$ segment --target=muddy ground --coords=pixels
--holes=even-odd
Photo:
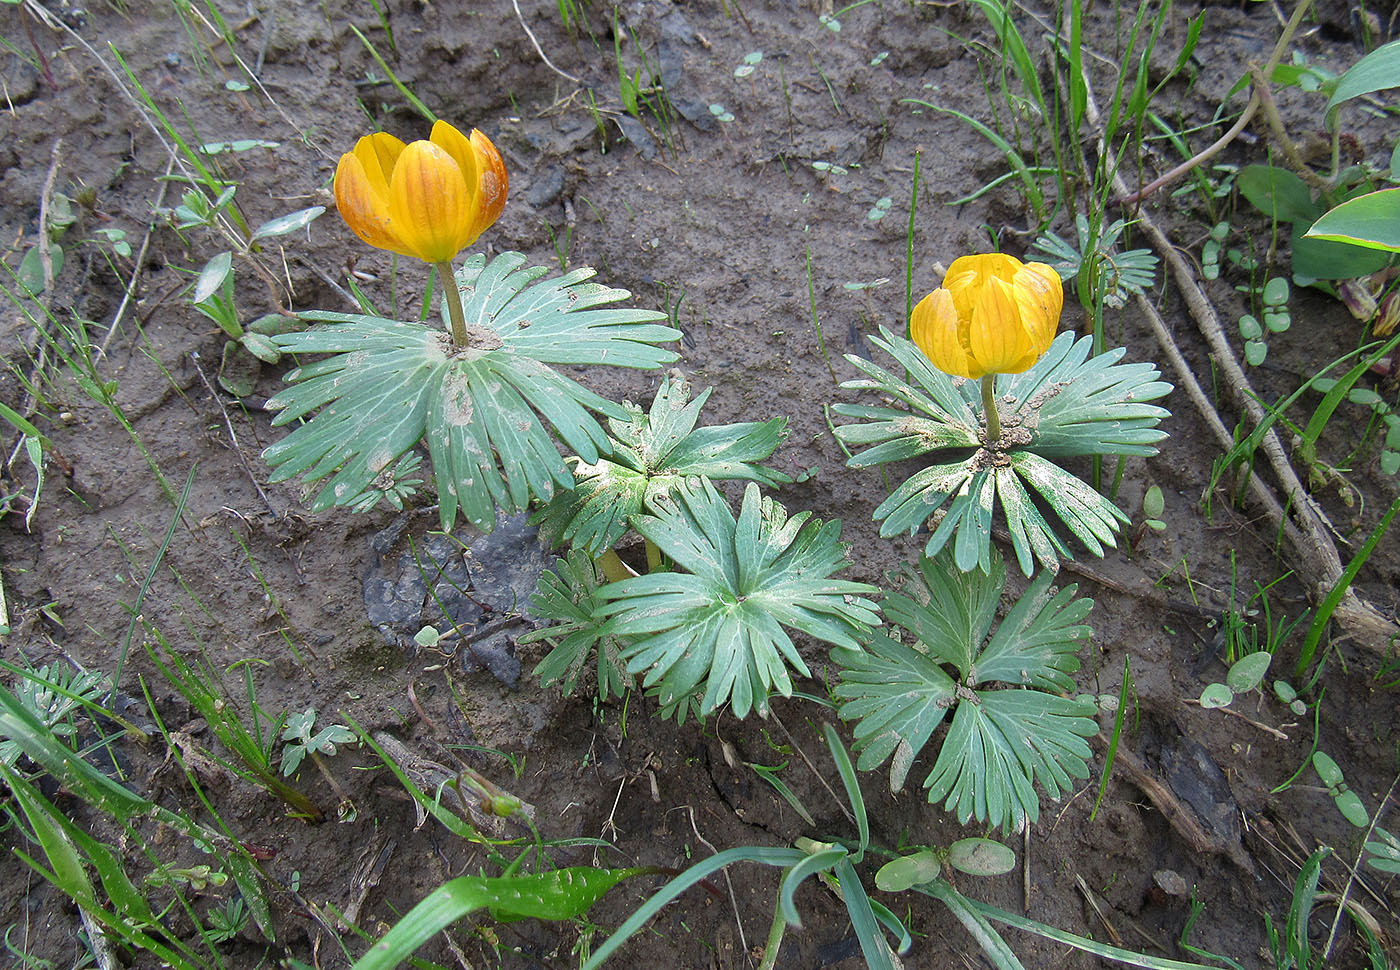
[[[770,722],[663,723],[643,699],[604,706],[541,689],[530,673],[542,650],[513,643],[526,626],[508,624],[486,659],[407,649],[375,627],[365,594],[399,577],[408,536],[427,542],[437,520],[421,495],[409,513],[307,513],[297,483],[271,484],[260,451],[280,437],[263,408],[286,368],[265,366],[243,399],[213,390],[223,338],[187,301],[192,276],[219,248],[210,233],[169,228],[183,186],[166,182],[170,139],[134,101],[113,49],[187,140],[270,143],[215,156],[250,224],[319,203],[332,211],[264,252],[269,281],[240,270],[238,300],[245,319],[279,308],[349,310],[347,271],[374,301],[413,313],[426,273],[361,244],[335,215],[328,189],[337,156],[374,125],[413,139],[428,128],[350,30],[357,26],[411,91],[442,118],[489,132],[510,168],[510,205],[480,246],[525,252],[536,265],[589,266],[685,331],[680,365],[697,387],[714,386],[708,421],[790,418],[792,432],[774,463],[803,482],[780,489],[785,506],[843,520],[853,579],[871,582],[918,555],[923,539],[880,539],[870,513],[887,491],[878,470],[848,471],[824,413],[879,326],[901,329],[914,154],[924,152],[913,235],[915,298],[940,282],[933,263],[1000,244],[1023,254],[1030,219],[1010,185],[950,207],[1007,170],[1002,156],[966,124],[913,98],[989,120],[998,85],[986,20],[971,5],[874,1],[840,12],[832,31],[820,3],[635,3],[587,5],[588,23],[566,30],[554,0],[432,1],[217,4],[234,46],[215,40],[208,6],[101,0],[84,9],[53,0],[54,28],[14,4],[1,4],[0,234],[10,268],[37,242],[41,201],[75,199],[65,261],[45,299],[57,319],[85,327],[116,405],[103,408],[44,353],[35,323],[8,301],[0,312],[0,401],[33,417],[55,447],[30,525],[21,500],[0,525],[0,558],[11,627],[3,658],[117,671],[133,608],[178,651],[222,668],[253,660],[259,704],[390,732],[423,757],[460,759],[534,805],[544,838],[603,837],[614,847],[552,850],[554,863],[681,866],[718,848],[854,834],[794,746],[836,783],[819,731],[830,712],[807,701],[778,702]],[[1300,858],[1331,844],[1324,884],[1339,890],[1361,845],[1310,772],[1277,794],[1314,745],[1314,725],[1266,697],[1245,698],[1237,718],[1189,703],[1225,669],[1215,650],[1219,615],[1299,565],[1255,508],[1200,502],[1219,448],[1185,397],[1176,393],[1161,455],[1128,463],[1119,502],[1135,514],[1150,483],[1165,490],[1167,531],[1145,533],[1133,552],[1078,559],[1110,584],[1065,572],[1097,599],[1081,689],[1115,693],[1128,659],[1136,692],[1124,744],[1181,799],[1212,791],[1222,832],[1241,832],[1233,853],[1197,852],[1121,770],[1091,821],[1097,779],[1044,810],[1010,875],[958,883],[967,893],[1067,930],[1177,958],[1192,895],[1205,905],[1190,941],[1249,967],[1266,966],[1264,915],[1281,924]],[[326,968],[349,963],[314,911],[357,909],[357,926],[375,935],[448,877],[494,870],[481,849],[425,824],[371,751],[348,746],[327,763],[358,811],[353,821],[306,824],[266,793],[213,771],[203,788],[236,837],[264,848],[278,906],[279,944],[269,947],[251,927],[224,945],[228,967],[268,965],[290,956]],[[777,890],[772,872],[736,867],[716,893],[689,892],[613,960],[616,966],[742,967],[765,935]],[[1373,812],[1397,772],[1397,697],[1379,653],[1340,641],[1322,677],[1316,736]],[[449,966],[570,967],[658,883],[622,886],[581,923],[460,923],[421,954]],[[1280,26],[1273,4],[1207,5],[1202,44],[1190,69],[1163,91],[1157,110],[1179,129],[1209,122],[1247,61],[1265,59]],[[0,925],[17,951],[69,967],[81,952],[75,908],[9,852],[0,862]],[[1251,376],[1271,401],[1358,343],[1360,328],[1338,302],[1295,289],[1292,326]],[[1332,423],[1323,452],[1349,472],[1365,504],[1346,508],[1332,489],[1317,496],[1347,538],[1359,542],[1396,495],[1358,411]],[[788,934],[779,967],[854,967],[862,963],[842,905],[812,883],[798,897],[808,928]],[[194,748],[222,751],[147,658],[139,626],[118,686],[133,722],[187,730]],[[883,772],[864,776],[877,844],[941,844],[969,834],[914,790],[890,796]],[[916,930],[908,967],[984,966],[972,938],[929,899],[887,900]],[[208,818],[159,737],[115,744],[128,783],[165,804]],[[1325,6],[1294,43],[1312,61],[1339,72],[1364,53],[1357,14]],[[542,554],[523,538],[477,554],[471,576],[507,614]],[[625,64],[659,71],[676,116],[639,124],[620,110],[614,27]],[[1212,362],[1176,290],[1159,276],[1152,298],[1209,392]],[[1195,259],[1210,225],[1197,196],[1161,196],[1148,209]],[[1124,13],[1100,3],[1085,24],[1101,99],[1110,93]],[[1384,615],[1400,608],[1400,547],[1388,537],[1356,585]],[[1135,359],[1162,360],[1158,342],[1132,307],[1108,317],[1109,336]],[[1098,961],[1011,931],[1007,935],[1027,968],[1090,967]],[[649,402],[658,374],[592,370],[582,379],[601,393]],[[741,762],[790,763],[781,776],[817,818],[814,831],[728,751]],[[1352,892],[1394,935],[1397,883],[1371,872]],[[1248,205],[1223,199],[1236,244],[1266,255],[1270,229]],[[1321,127],[1321,97],[1288,90],[1279,101],[1298,133]],[[1389,156],[1394,126],[1357,112],[1356,135],[1368,155]],[[1288,576],[1268,594],[1275,620],[1307,610],[1305,584]],[[1196,5],[1171,11],[1155,70],[1170,67]],[[140,590],[175,516],[153,468],[188,502],[143,597]],[[1207,286],[1227,321],[1242,312],[1238,272]],[[338,795],[308,763],[295,780],[333,815]],[[1252,135],[1221,157],[1236,165],[1265,160],[1266,139]],[[1157,140],[1140,157],[1149,177],[1179,157]],[[195,865],[199,854],[150,829],[154,849]],[[1344,932],[1333,966],[1361,966],[1354,935]],[[35,484],[23,456],[10,464],[9,491]],[[1189,893],[1164,893],[1156,874],[1178,873]],[[124,230],[131,254],[115,254],[108,229]],[[54,793],[79,818],[106,832],[79,804]],[[808,662],[824,673],[824,649],[806,644]],[[1079,326],[1084,312],[1069,299],[1064,325]],[[6,848],[26,847],[12,824]],[[138,876],[149,864],[126,846]],[[1200,148],[1220,130],[1190,134]],[[197,897],[211,907],[231,889]],[[362,874],[383,858],[377,884]]]

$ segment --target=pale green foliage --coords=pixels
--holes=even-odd
[[[887,594],[882,604],[887,617],[916,641],[911,646],[885,635],[875,635],[862,651],[838,648],[832,656],[843,669],[834,693],[843,700],[841,718],[859,721],[854,730],[862,771],[891,760],[891,789],[901,790],[910,767],[950,711],[953,718],[933,768],[924,781],[930,802],[942,801],[965,824],[971,819],[1012,830],[1038,818],[1037,780],[1053,798],[1088,774],[1089,745],[1083,739],[1097,732],[1093,705],[1059,696],[1075,687],[1070,675],[1080,667],[1078,652],[1092,631],[1082,623],[1093,603],[1087,598],[1075,599],[1076,588],[1053,591],[1049,572],[1039,575],[993,633],[992,626],[1005,581],[1005,567],[995,554],[990,573],[960,570],[946,551],[935,559],[922,558],[918,572],[908,570],[898,591]]]
[[[628,402],[626,420],[609,419],[613,445],[611,456],[592,464],[574,460],[575,485],[571,491],[559,493],[536,517],[543,534],[555,544],[565,541],[596,556],[617,544],[628,528],[631,517],[645,511],[655,511],[658,497],[672,493],[684,481],[702,476],[712,479],[746,479],[770,486],[791,481],[786,474],[761,466],[787,434],[785,418],[695,428],[699,415],[712,390],[707,388],[689,402],[689,385],[677,372],[672,379],[663,379],[648,413]]]
[[[599,700],[605,701],[611,696],[620,696],[631,684],[631,678],[624,669],[619,656],[620,648],[616,639],[606,634],[594,613],[606,602],[600,596],[597,570],[588,553],[575,545],[566,558],[556,560],[554,570],[543,572],[531,604],[531,614],[540,619],[553,621],[552,625],[523,635],[517,642],[522,645],[542,641],[550,643],[554,648],[536,667],[534,673],[546,687],[559,682],[565,695],[572,693],[589,654],[597,647],[597,688]]]
[[[982,445],[984,423],[979,385],[938,371],[912,342],[883,329],[871,342],[894,357],[908,375],[907,381],[862,357],[846,356],[868,378],[844,383],[844,388],[872,391],[902,406],[837,404],[832,410],[860,422],[837,427],[836,435],[849,446],[871,446],[848,461],[855,468],[935,454],[935,461],[898,486],[874,511],[884,536],[916,532],[946,504],[947,510],[925,547],[931,557],[952,540],[958,568],[990,571],[992,518],[995,506],[1001,504],[1020,567],[1029,576],[1034,559],[1051,568],[1070,552],[1041,509],[1040,501],[1096,556],[1116,545],[1115,534],[1128,517],[1092,487],[1054,463],[1065,458],[1094,455],[1151,456],[1166,433],[1156,427],[1169,411],[1147,403],[1171,390],[1151,363],[1121,363],[1122,348],[1091,357],[1092,338],[1062,332],[1039,362],[1023,373],[996,375],[996,395],[1003,434],[995,452]]]
[[[35,670],[26,672],[15,687],[19,703],[56,736],[71,742],[78,732],[72,717],[80,706],[97,702],[110,690],[110,679],[98,671],[69,671],[57,665],[44,665]],[[10,766],[15,765],[21,750],[18,742],[0,732],[0,762]]]
[[[792,695],[789,667],[805,677],[811,675],[785,628],[793,629],[828,643],[856,650],[879,619],[874,603],[865,598],[877,590],[868,584],[829,578],[846,564],[846,547],[839,541],[840,523],[810,519],[808,511],[789,517],[781,505],[748,485],[737,521],[725,500],[705,478],[679,486],[659,514],[638,516],[632,525],[673,563],[677,572],[659,571],[609,584],[599,592],[608,602],[597,615],[610,618],[605,631],[619,638],[629,673],[645,673],[644,685],[658,695],[664,710],[683,718],[696,693],[703,693],[696,710],[703,717],[728,703],[740,719],[753,710],[766,715],[769,694]]]
[[[294,773],[308,753],[335,756],[337,750],[336,745],[356,741],[356,734],[344,725],[332,724],[313,734],[316,712],[314,708],[308,708],[304,713],[288,715],[281,737],[286,743],[282,752],[282,774],[287,777]]]
[[[624,410],[559,373],[552,364],[600,364],[649,369],[674,361],[677,355],[656,345],[679,339],[679,331],[659,324],[660,312],[610,306],[631,294],[588,281],[594,271],[585,267],[558,278],[537,282],[545,267],[522,268],[524,255],[505,252],[487,264],[484,255],[473,255],[457,273],[471,345],[455,350],[443,329],[369,316],[316,311],[303,317],[332,326],[272,338],[283,351],[334,355],[288,373],[292,385],[269,401],[279,426],[315,414],[264,453],[277,482],[302,474],[310,484],[330,478],[310,503],[313,510],[359,503],[370,484],[424,437],[434,467],[443,529],[451,529],[459,509],[475,527],[489,532],[499,508],[516,512],[572,486],[574,480],[541,416],[571,451],[590,464],[609,451],[609,441],[594,413],[625,420]]]

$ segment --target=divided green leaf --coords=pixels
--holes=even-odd
[[[487,264],[484,254],[473,255],[456,274],[469,332],[469,346],[455,349],[444,330],[377,317],[317,311],[303,317],[332,326],[271,337],[282,351],[333,355],[289,372],[290,386],[268,402],[278,425],[309,419],[263,453],[279,482],[302,474],[309,484],[327,480],[310,503],[313,511],[357,502],[374,480],[425,437],[437,482],[442,528],[450,531],[459,510],[481,531],[492,530],[497,507],[515,512],[573,486],[573,477],[559,453],[555,436],[584,461],[594,464],[610,445],[594,414],[625,419],[623,409],[557,372],[552,364],[602,364],[653,370],[676,359],[676,354],[656,345],[679,339],[679,331],[659,324],[661,312],[611,306],[631,294],[588,281],[594,271],[584,267],[558,278],[535,282],[547,271],[541,267],[522,268],[524,255],[504,252]]]
[[[770,693],[793,694],[789,668],[806,677],[810,673],[788,632],[789,628],[858,654],[862,641],[880,620],[870,596],[877,587],[829,577],[847,564],[838,521],[824,523],[803,512],[789,518],[783,507],[770,498],[761,498],[756,484],[747,487],[738,519],[707,478],[685,482],[659,501],[658,513],[635,517],[632,525],[675,565],[676,572],[659,571],[609,584],[599,591],[607,603],[596,615],[610,618],[604,631],[619,638],[629,674],[645,673],[642,685],[660,697],[664,713],[683,718],[691,706],[703,717],[728,703],[740,719],[753,710],[766,715]]]
[[[633,684],[620,659],[620,641],[606,632],[595,614],[605,602],[600,596],[597,569],[590,555],[576,544],[565,558],[556,560],[554,570],[543,572],[531,604],[531,613],[540,620],[553,621],[551,625],[528,633],[517,640],[520,645],[544,641],[554,648],[535,668],[534,673],[546,688],[559,682],[564,695],[572,694],[587,658],[596,648],[598,697],[604,702],[611,696],[620,696]]]
[[[1001,557],[993,555],[991,572],[961,570],[947,550],[935,558],[922,557],[918,571],[907,570],[898,591],[887,594],[882,607],[895,625],[915,638],[912,646],[890,636],[876,635],[863,651],[839,648],[832,655],[842,669],[836,690],[842,719],[858,721],[853,731],[863,771],[891,761],[891,790],[900,790],[914,761],[950,712],[952,720],[933,767],[924,782],[930,802],[942,800],[963,824],[972,819],[1013,831],[1038,818],[1037,781],[1053,798],[1071,787],[1073,778],[1088,778],[1089,737],[1097,731],[1094,703],[1059,696],[1075,688],[1070,675],[1080,667],[1078,652],[1091,634],[1082,622],[1093,604],[1089,598],[1075,599],[1076,587],[1052,591],[1050,573],[1041,573],[993,632],[992,628],[1006,579]]]
[[[700,411],[712,391],[708,387],[689,403],[689,385],[678,372],[663,380],[648,413],[628,402],[626,420],[610,419],[612,454],[592,464],[574,459],[574,489],[560,493],[535,516],[543,535],[554,544],[566,541],[597,556],[618,543],[634,515],[656,510],[658,498],[672,493],[681,483],[703,476],[713,479],[746,479],[770,486],[791,481],[787,475],[760,465],[787,435],[786,418],[695,428]]]
[[[1020,567],[1029,576],[1035,559],[1052,568],[1070,551],[1049,520],[1056,517],[1095,556],[1116,545],[1115,535],[1128,517],[1094,489],[1054,463],[1060,459],[1092,455],[1151,456],[1166,434],[1157,426],[1170,412],[1149,402],[1171,391],[1152,363],[1120,363],[1125,351],[1120,348],[1090,358],[1092,339],[1061,333],[1040,361],[1024,373],[997,376],[996,392],[1003,431],[1000,448],[993,451],[983,447],[984,424],[979,384],[937,371],[913,343],[882,328],[873,344],[890,354],[909,376],[907,380],[865,359],[848,354],[847,359],[868,377],[843,384],[844,388],[872,391],[903,406],[836,404],[836,413],[859,421],[836,428],[837,437],[849,446],[870,446],[849,460],[851,468],[932,455],[935,461],[898,486],[874,511],[883,536],[917,532],[937,511],[947,508],[925,547],[926,555],[934,556],[952,540],[959,568],[990,572],[992,518],[996,503],[1001,503]]]

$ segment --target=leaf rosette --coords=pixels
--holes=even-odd
[[[425,438],[436,479],[442,527],[450,531],[459,511],[479,530],[491,531],[499,508],[512,513],[573,486],[574,478],[560,454],[554,438],[590,464],[609,452],[609,437],[594,415],[626,420],[625,410],[558,372],[553,365],[599,364],[654,370],[678,358],[659,345],[679,339],[679,331],[655,322],[666,318],[662,312],[613,306],[631,294],[589,281],[595,271],[584,267],[557,278],[539,281],[545,267],[523,267],[524,255],[506,252],[487,262],[483,254],[472,255],[456,273],[469,338],[467,347],[456,349],[443,329],[371,316],[315,311],[302,317],[330,326],[272,337],[281,351],[332,355],[286,374],[290,386],[268,401],[276,425],[309,419],[264,452],[276,482],[302,475],[309,485],[327,479],[310,503],[312,511],[356,503],[398,459]]]
[[[612,696],[621,697],[634,683],[621,658],[622,645],[594,615],[606,603],[599,594],[600,586],[597,567],[587,552],[575,545],[565,558],[556,559],[554,568],[542,573],[530,609],[532,615],[551,624],[529,632],[516,640],[521,645],[544,641],[552,647],[551,652],[536,666],[534,673],[546,688],[558,683],[564,695],[572,694],[590,655],[595,656],[598,699],[605,702]]]
[[[847,461],[856,468],[932,455],[936,459],[896,488],[873,512],[883,537],[916,531],[943,509],[924,551],[932,557],[951,542],[957,567],[990,572],[992,519],[996,504],[1001,504],[1019,565],[1029,577],[1035,560],[1052,569],[1071,553],[1045,513],[1048,509],[1095,556],[1116,545],[1116,532],[1129,518],[1104,496],[1055,462],[1067,458],[1096,455],[1152,456],[1166,433],[1157,426],[1170,412],[1149,402],[1171,391],[1152,363],[1121,363],[1123,348],[1090,357],[1092,338],[1060,333],[1040,360],[1023,373],[995,375],[995,397],[1003,433],[993,448],[985,440],[985,419],[978,383],[939,372],[912,342],[883,329],[871,342],[894,358],[907,375],[906,379],[855,355],[846,358],[867,377],[842,384],[843,388],[874,391],[893,405],[835,404],[832,410],[857,422],[836,428],[836,436],[847,445],[866,448]]]
[[[1097,732],[1094,704],[1060,696],[1075,687],[1071,675],[1080,668],[1078,652],[1092,632],[1083,622],[1093,605],[1089,598],[1075,598],[1076,586],[1052,590],[1050,573],[1042,572],[992,633],[1006,575],[1000,556],[993,554],[991,572],[961,570],[947,551],[935,558],[922,557],[917,571],[907,569],[899,589],[884,596],[882,608],[895,627],[913,636],[912,646],[884,634],[875,635],[863,650],[835,649],[832,658],[843,668],[836,689],[842,719],[858,721],[853,731],[862,771],[891,762],[890,789],[901,790],[913,762],[951,711],[951,721],[934,765],[924,781],[930,803],[939,801],[963,823],[973,819],[1011,831],[1039,818],[1036,781],[1054,798],[1088,775],[1089,737]]]
[[[792,696],[791,670],[811,676],[788,630],[858,653],[871,628],[880,623],[876,604],[866,598],[878,590],[869,584],[830,578],[848,563],[838,521],[822,522],[803,512],[790,517],[779,503],[760,494],[756,483],[747,485],[738,519],[708,479],[687,480],[658,502],[658,513],[634,517],[632,526],[667,558],[675,571],[657,571],[605,585],[597,593],[605,602],[594,615],[606,623],[602,632],[617,639],[628,673],[643,675],[643,686],[660,699],[663,713],[683,719],[689,709],[704,717],[727,703],[740,719],[752,710],[766,716],[770,693]]]
[[[634,516],[658,509],[657,501],[687,481],[705,477],[712,479],[745,479],[769,486],[790,482],[790,476],[762,465],[787,435],[787,419],[695,427],[712,389],[708,388],[689,401],[689,383],[676,371],[663,379],[648,412],[626,402],[627,420],[609,419],[613,453],[593,463],[571,458],[575,479],[573,490],[560,493],[534,517],[544,537],[554,544],[566,542],[597,557],[620,541]]]

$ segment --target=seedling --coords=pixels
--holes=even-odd
[[[34,670],[23,672],[16,687],[16,695],[20,703],[57,737],[72,742],[78,732],[73,716],[80,707],[94,705],[104,697],[110,688],[110,679],[98,671],[71,671],[64,667],[46,664]],[[9,766],[15,766],[21,752],[21,746],[15,738],[8,736],[0,728],[0,761]]]
[[[1163,518],[1165,507],[1165,501],[1161,488],[1154,484],[1146,489],[1142,501],[1142,511],[1143,519],[1135,531],[1128,545],[1134,552],[1149,530],[1163,533],[1167,527]]]
[[[1132,296],[1141,294],[1154,284],[1157,257],[1149,250],[1139,248],[1115,253],[1118,242],[1128,225],[1123,219],[1116,220],[1094,238],[1087,218],[1081,214],[1075,218],[1077,244],[1071,244],[1052,232],[1046,231],[1035,241],[1034,247],[1051,256],[1050,264],[1065,281],[1075,279],[1088,266],[1097,276],[1093,284],[1102,295],[1103,305],[1113,309],[1121,309]]]
[[[359,813],[352,801],[332,774],[324,759],[338,753],[336,745],[357,741],[357,735],[344,725],[332,724],[313,734],[316,710],[309,707],[304,713],[287,715],[281,738],[285,743],[281,758],[281,770],[284,777],[292,776],[308,754],[319,772],[338,797],[337,816],[341,822],[353,821]]]
[[[284,777],[292,776],[308,754],[319,762],[320,756],[333,757],[337,752],[336,745],[355,742],[356,734],[344,725],[332,724],[313,734],[312,730],[317,716],[315,708],[308,708],[304,713],[288,715],[281,737],[285,743],[281,757],[281,769]]]
[[[239,934],[248,923],[249,913],[242,899],[238,897],[229,898],[222,906],[217,906],[210,910],[207,918],[209,925],[205,932],[206,937],[213,943],[225,943]]]
[[[1240,291],[1259,297],[1262,302],[1263,325],[1253,314],[1243,314],[1239,320],[1239,329],[1244,342],[1245,360],[1252,366],[1258,366],[1263,363],[1267,353],[1266,335],[1286,332],[1292,322],[1287,307],[1290,286],[1285,278],[1272,277],[1257,291],[1250,287],[1237,287]]]
[[[1260,687],[1273,657],[1268,650],[1260,650],[1242,657],[1230,666],[1224,683],[1211,683],[1202,692],[1199,701],[1201,707],[1211,709],[1229,706],[1236,695],[1255,690]]]
[[[900,892],[921,884],[931,883],[949,869],[975,876],[998,876],[1012,871],[1017,863],[1014,850],[992,839],[972,837],[958,840],[945,848],[939,847],[925,850],[893,860],[882,866],[875,876],[876,887],[886,892]]]
[[[1389,874],[1400,874],[1400,838],[1379,826],[1375,826],[1373,832],[1374,840],[1366,842],[1365,847],[1371,854],[1367,859],[1367,864],[1378,871]]]
[[[713,103],[709,105],[709,110],[712,116],[718,121],[725,124],[732,123],[736,117],[721,104],[717,103]]]
[[[1370,818],[1359,796],[1349,788],[1345,781],[1341,769],[1333,759],[1322,751],[1315,751],[1312,756],[1313,767],[1343,817],[1357,828],[1366,829],[1370,823]]]
[[[224,252],[210,259],[196,281],[191,303],[196,310],[219,325],[228,338],[223,348],[217,380],[225,390],[237,397],[246,397],[252,393],[262,363],[277,364],[281,358],[281,351],[272,339],[274,335],[295,331],[303,326],[297,318],[275,313],[261,315],[244,327],[240,321],[235,302],[234,288],[235,284],[231,252]]]

